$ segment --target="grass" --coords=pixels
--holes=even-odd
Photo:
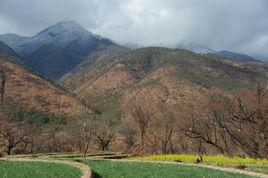
[[[253,172],[260,173],[268,174],[268,166],[249,166],[244,169],[247,171]]]
[[[109,178],[161,178],[165,177],[172,178],[186,177],[189,178],[196,178],[200,177],[213,178],[217,177],[218,178],[245,178],[250,177],[245,175],[223,172],[210,169],[193,167],[189,166],[174,165],[168,164],[146,163],[117,162],[109,161],[84,161],[84,163],[92,167],[96,177]]]
[[[0,161],[0,178],[76,178],[80,177],[81,173],[82,172],[78,169],[67,165],[61,164],[50,163],[36,162],[26,162],[6,161]]]
[[[247,157],[246,158],[236,157],[228,157],[221,155],[218,155],[214,156],[203,156],[203,164],[215,165],[219,166],[234,167],[244,167],[245,170],[253,172],[268,174],[268,160],[266,159],[255,159]],[[127,158],[130,159],[136,160],[153,161],[177,161],[185,163],[194,163],[198,157],[199,156],[193,155],[153,155],[149,156],[132,158]]]
[[[207,164],[220,165],[244,165],[264,166],[268,166],[268,160],[266,159],[256,159],[245,157],[247,158],[235,157],[228,157],[220,155],[215,155],[217,156],[203,156],[203,163]],[[152,156],[139,157],[135,158],[131,158],[129,159],[142,160],[161,161],[178,161],[186,163],[194,163],[198,157],[199,156],[193,155],[150,155]]]

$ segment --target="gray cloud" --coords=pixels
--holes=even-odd
[[[149,45],[160,43],[164,43],[173,44],[183,42],[192,42],[200,44],[216,49],[226,49],[251,54],[259,54],[268,55],[268,0],[63,0],[0,0],[0,33],[15,33],[23,35],[32,35],[44,28],[60,21],[73,20],[78,22],[91,31],[110,38],[121,43],[139,43]]]

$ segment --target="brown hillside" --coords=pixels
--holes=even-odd
[[[8,60],[0,59],[0,66],[4,71],[6,76],[5,93],[5,100],[9,102],[11,101],[20,107],[31,109],[39,111],[43,111],[53,113],[59,115],[71,114],[73,111],[77,111],[81,106],[79,102],[70,95],[66,94],[62,89],[57,88],[50,82],[40,77],[33,74],[27,70],[23,67],[16,64]]]
[[[71,91],[81,98],[94,105],[101,110],[110,111],[118,111],[123,108],[135,98],[139,98],[144,102],[154,103],[158,106],[163,104],[178,111],[178,109],[187,106],[195,107],[203,104],[207,97],[214,93],[223,93],[227,94],[236,91],[254,87],[259,82],[264,83],[268,81],[268,65],[262,62],[255,61],[253,62],[239,62],[224,58],[212,55],[200,55],[184,50],[177,50],[162,48],[143,48],[130,52],[123,56],[119,57],[110,63],[92,68],[82,75],[79,73],[72,75],[68,80],[68,77],[63,80],[64,86],[70,89],[70,85],[75,86]],[[91,77],[82,81],[85,81],[76,85],[74,85],[76,76],[80,79],[87,76]]]

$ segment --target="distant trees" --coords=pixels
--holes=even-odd
[[[263,158],[268,156],[268,152],[267,148],[268,144],[268,103],[267,88],[259,86],[254,92],[250,91],[239,93],[230,98],[225,97],[216,97],[212,98],[206,108],[202,111],[195,113],[189,113],[190,117],[187,117],[184,126],[181,130],[187,137],[196,140],[201,140],[202,142],[215,148],[221,153],[229,156],[235,153],[242,152],[251,157]]]
[[[119,115],[115,118],[110,114],[105,114],[101,112],[96,114],[93,109],[84,108],[74,114],[72,129],[55,124],[45,128],[41,128],[39,123],[48,124],[53,120],[60,125],[64,122],[60,119],[57,121],[54,117],[51,119],[46,115],[34,113],[35,111],[22,114],[21,110],[16,111],[14,103],[11,100],[5,99],[6,109],[0,111],[0,147],[5,149],[8,154],[17,153],[61,152],[67,151],[80,150],[85,157],[91,148],[101,151],[106,151],[110,150],[123,151],[112,146],[118,143],[120,148],[125,144],[125,151],[139,154],[148,153],[159,153],[163,154],[178,153],[189,153],[208,154],[218,153],[230,156],[237,155],[258,158],[268,158],[268,88],[259,86],[254,90],[248,90],[231,95],[213,94],[208,100],[206,104],[198,109],[187,108],[181,113],[176,112],[167,107],[165,102],[162,106],[151,104],[147,101],[137,100],[130,102],[125,111],[122,121],[119,124]],[[4,101],[6,74],[0,70],[0,97],[2,104]],[[29,123],[25,124],[24,120],[27,116]],[[37,127],[32,127],[35,123]]]

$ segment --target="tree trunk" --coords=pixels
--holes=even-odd
[[[144,132],[141,132],[141,150],[145,149],[144,148]]]
[[[89,147],[89,143],[87,143],[85,147],[85,149],[83,154],[84,158],[87,154]]]
[[[11,152],[12,148],[8,147],[7,150],[7,154],[10,155],[11,155]]]

